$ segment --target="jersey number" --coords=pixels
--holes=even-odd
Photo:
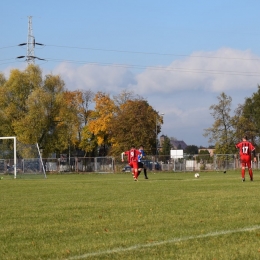
[[[248,146],[243,146],[242,149],[242,153],[244,154],[248,154]]]

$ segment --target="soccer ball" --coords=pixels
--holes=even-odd
[[[194,177],[195,175],[195,178],[199,178],[200,177],[199,173],[195,173]]]

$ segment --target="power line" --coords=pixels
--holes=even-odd
[[[256,72],[249,72],[231,71],[211,70],[196,69],[190,68],[179,68],[159,66],[145,66],[141,65],[125,64],[104,63],[93,62],[83,61],[68,60],[56,59],[47,58],[44,60],[49,61],[58,62],[73,63],[84,64],[98,66],[107,66],[116,67],[127,68],[146,69],[150,70],[167,71],[172,72],[179,71],[177,72],[197,73],[218,74],[232,75],[241,76],[252,76],[256,77],[260,76],[260,73]]]
[[[109,52],[124,53],[135,54],[148,55],[169,56],[181,57],[198,58],[216,59],[231,60],[255,61],[260,61],[260,58],[248,58],[228,57],[213,56],[199,55],[180,54],[170,53],[164,53],[152,52],[132,51],[126,50],[106,49],[99,48],[85,47],[69,46],[57,45],[53,45],[49,44],[49,45],[44,44],[35,42],[35,38],[32,44],[31,42],[30,44],[34,46],[37,45],[47,47],[52,47],[65,48],[74,49],[85,50],[98,51]],[[0,49],[12,48],[14,47],[27,45],[28,43],[21,43],[21,44],[9,46],[0,47]],[[35,55],[31,55],[29,56],[33,56]]]
[[[260,61],[260,59],[254,58],[247,58],[227,57],[210,56],[198,55],[193,55],[183,54],[165,53],[151,52],[131,51],[126,50],[106,49],[97,48],[85,47],[70,46],[54,45],[46,45],[46,44],[43,46],[47,46],[63,48],[77,49],[90,50],[96,51],[111,52],[123,53],[136,54],[150,55],[167,56],[185,57],[198,58],[203,58],[216,59],[235,60],[255,60]]]
[[[0,47],[0,49],[3,49],[16,47],[19,45],[14,45],[12,46],[8,46]]]
[[[16,61],[12,61],[14,62],[8,62],[0,63],[0,65],[9,64],[16,63]]]
[[[185,68],[158,66],[146,66],[142,65],[126,64],[104,63],[85,61],[70,60],[58,59],[54,59],[50,58],[42,59],[34,56],[29,58],[37,59],[42,61],[51,62],[58,62],[73,63],[90,65],[95,66],[106,66],[120,68],[125,68],[142,69],[158,71],[172,72],[191,73],[211,74],[216,75],[220,75],[237,76],[258,77],[260,76],[260,73],[256,72],[231,71],[215,70],[208,70],[189,68]],[[0,63],[1,64],[14,63],[17,61],[12,61],[14,62],[10,62]],[[26,58],[28,56],[19,56],[18,59],[22,58]],[[14,59],[3,59],[5,60],[0,60],[1,61],[5,61],[12,60]]]
[[[35,56],[29,56],[29,58],[49,62],[61,62],[79,64],[83,64],[95,66],[105,66],[121,68],[125,68],[142,69],[158,71],[174,72],[189,73],[196,73],[211,74],[218,75],[220,74],[232,76],[240,76],[255,77],[259,77],[260,73],[256,72],[231,71],[217,70],[209,70],[203,69],[174,67],[158,66],[149,66],[130,64],[123,64],[107,63],[103,62],[81,61],[76,60],[56,59],[50,58],[42,59]],[[24,58],[28,58],[28,56],[18,56],[17,58],[19,59]],[[0,61],[4,61],[13,60],[12,57],[11,59],[7,59],[1,60]],[[2,66],[2,64],[11,63],[15,63],[15,61],[12,62],[0,63]]]

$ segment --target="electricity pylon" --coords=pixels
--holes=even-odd
[[[33,36],[32,21],[32,16],[28,16],[29,20],[28,21],[28,30],[27,43],[23,43],[18,45],[18,46],[22,46],[27,45],[27,55],[25,56],[19,56],[16,58],[26,58],[27,63],[30,64],[34,64],[35,59],[41,60],[45,60],[40,58],[39,58],[34,55],[34,51],[35,45],[43,45],[43,44],[35,42],[35,37]]]
[[[32,64],[33,63],[34,65],[34,60],[35,58],[34,53],[35,43],[35,39],[33,35],[32,22],[32,16],[27,17],[29,18],[28,25],[28,29],[27,46],[27,59],[26,59],[28,64]]]

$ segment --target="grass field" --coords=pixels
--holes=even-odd
[[[0,182],[1,198],[0,208],[1,212],[0,233],[0,259],[66,259],[70,260],[85,259],[182,259],[239,260],[260,259],[260,208],[259,204],[260,194],[260,171],[254,171],[254,182],[250,182],[247,174],[245,183],[241,183],[240,170],[231,172],[202,172],[199,179],[194,179],[194,173],[148,173],[149,180],[145,180],[141,174],[138,182],[134,182],[130,173],[110,174],[94,174],[78,175],[74,174],[58,175],[49,175],[47,179],[12,179],[5,176]]]

